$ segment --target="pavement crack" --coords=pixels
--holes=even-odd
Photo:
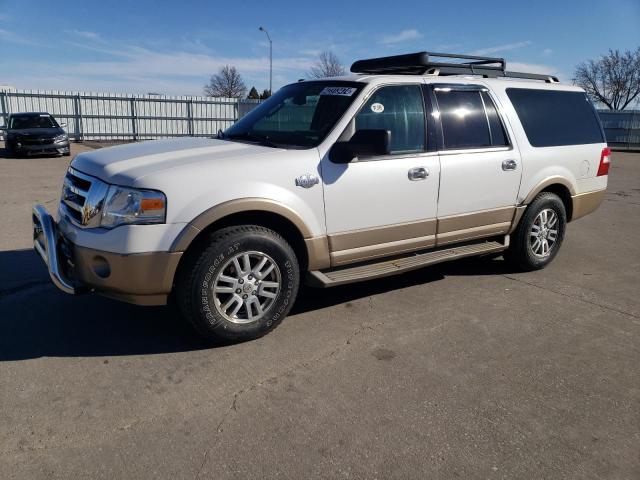
[[[630,312],[612,307],[583,298],[546,287],[541,286],[531,282],[518,278],[507,275],[502,275],[504,278],[531,286],[539,289],[545,291],[566,297],[578,301],[592,305],[606,310],[630,317],[640,321],[640,316]]]
[[[218,424],[216,430],[219,435],[224,431],[224,426],[228,419],[238,411],[238,401],[247,391],[254,391],[261,387],[266,383],[270,383],[283,377],[294,373],[303,368],[307,369],[312,365],[332,357],[341,351],[345,350],[346,346],[350,345],[355,338],[366,332],[374,332],[375,328],[385,324],[383,321],[372,325],[368,324],[363,324],[351,334],[347,338],[343,344],[332,350],[309,361],[303,361],[284,371],[278,374],[259,381],[249,386],[236,391],[233,395],[233,398],[229,407]]]
[[[206,463],[209,450],[205,450],[201,464],[196,474],[195,478],[196,480],[199,479],[203,469]]]

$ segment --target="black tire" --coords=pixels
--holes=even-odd
[[[299,265],[295,253],[288,243],[276,232],[260,226],[245,225],[224,228],[211,234],[208,240],[202,243],[199,250],[185,259],[185,264],[181,267],[176,284],[176,301],[182,315],[195,329],[200,335],[209,340],[240,342],[259,338],[277,327],[289,312],[296,298],[300,281]],[[265,309],[262,317],[252,321],[244,319],[248,323],[236,323],[221,312],[221,300],[213,294],[213,288],[222,271],[232,267],[232,259],[243,252],[259,252],[269,257],[277,267],[280,283],[276,296]],[[241,308],[246,313],[248,307],[245,303]]]
[[[511,239],[511,245],[505,253],[505,259],[511,262],[521,270],[530,271],[544,268],[555,258],[561,246],[564,236],[567,222],[566,209],[563,202],[556,194],[549,192],[543,192],[537,195],[525,211]],[[535,254],[532,247],[535,243],[535,238],[530,235],[535,221],[540,213],[547,209],[551,210],[557,215],[557,232],[555,241],[546,255],[542,256]]]
[[[72,154],[70,152],[66,152],[62,154],[64,157],[68,157]]]

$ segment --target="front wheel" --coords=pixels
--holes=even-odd
[[[511,245],[505,254],[505,258],[511,261],[520,268],[526,271],[535,270],[543,268],[551,262],[558,252],[563,240],[567,223],[566,210],[563,202],[556,194],[549,192],[543,192],[536,197],[527,208],[517,228],[512,237]]]
[[[237,341],[256,339],[274,329],[289,312],[295,300],[299,286],[299,266],[294,252],[288,243],[277,233],[264,227],[247,225],[225,228],[212,234],[209,240],[200,251],[188,258],[180,273],[176,287],[177,299],[181,313],[204,338]]]

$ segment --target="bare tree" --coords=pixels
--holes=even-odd
[[[243,81],[241,76],[236,67],[227,65],[222,67],[217,74],[211,76],[209,83],[204,86],[204,93],[209,96],[235,98],[243,97],[247,91],[247,87]]]
[[[591,60],[578,65],[573,80],[575,84],[583,88],[594,101],[601,103],[613,110],[623,110],[633,102],[640,94],[640,47],[635,51],[626,51],[621,53],[617,50],[609,50],[608,54],[595,61]]]
[[[345,75],[346,71],[336,54],[331,51],[323,51],[318,56],[318,58],[314,65],[310,68],[308,75],[311,78],[321,78]]]

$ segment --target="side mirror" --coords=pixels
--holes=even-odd
[[[61,128],[63,128],[67,127],[67,122],[64,122],[59,124]]]
[[[354,158],[362,156],[370,156],[387,155],[390,151],[390,138],[391,134],[389,130],[373,129],[368,130],[357,130],[349,141],[339,142],[335,143],[329,152],[330,160],[336,163],[341,164],[350,163]]]

